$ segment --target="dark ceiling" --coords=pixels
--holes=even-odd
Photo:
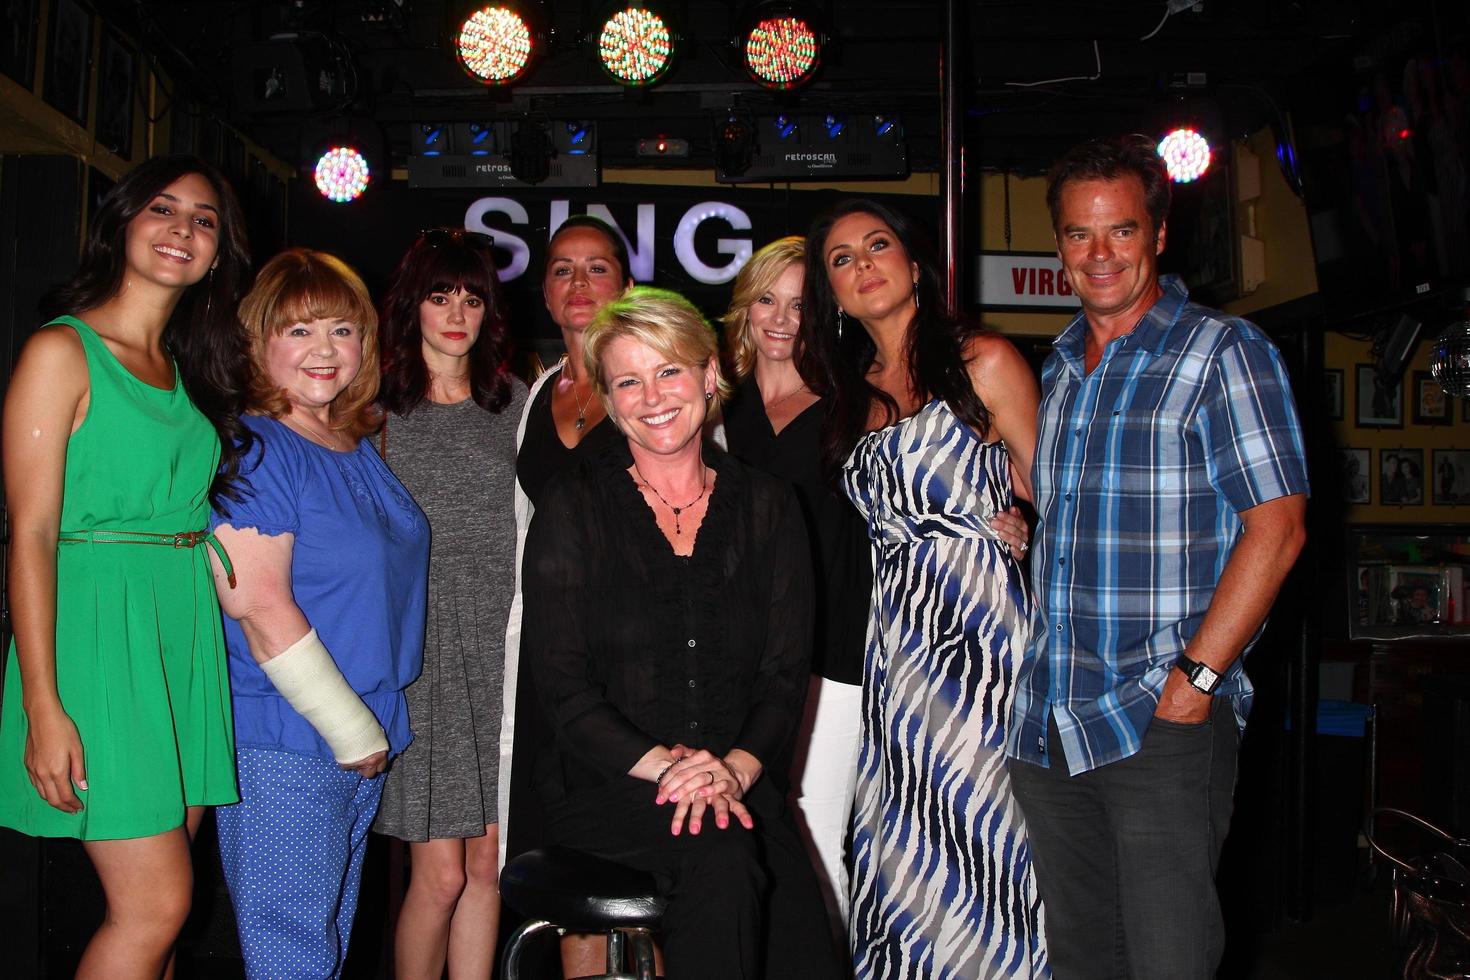
[[[455,62],[448,40],[466,5],[440,0],[304,0],[247,2],[172,0],[113,0],[99,5],[181,81],[176,95],[225,119],[284,159],[299,164],[335,128],[378,134],[397,166],[408,156],[410,124],[512,118],[531,112],[598,122],[602,166],[637,166],[636,140],[658,134],[688,137],[693,151],[686,166],[709,166],[711,120],[722,109],[897,113],[905,126],[912,170],[935,170],[940,158],[939,101],[943,2],[836,0],[815,5],[827,11],[830,42],[817,80],[793,96],[774,95],[746,80],[732,43],[743,4],[689,1],[672,4],[684,38],[677,63],[662,83],[644,91],[614,87],[596,65],[585,36],[604,2],[555,0],[538,5],[553,35],[550,50],[518,86],[494,91],[472,82]],[[1203,115],[1226,137],[1280,122],[1286,99],[1409,7],[1423,7],[1429,25],[1446,9],[1463,22],[1463,0],[1391,3],[1356,0],[1207,0],[1192,7],[1166,0],[983,0],[964,5],[963,86],[969,159],[983,168],[1036,172],[1069,143],[1098,134],[1153,129],[1173,111]],[[249,101],[250,66],[295,49],[316,72],[325,64],[337,80],[328,104],[267,113]]]

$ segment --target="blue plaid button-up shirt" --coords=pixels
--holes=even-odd
[[[1131,332],[1108,343],[1091,375],[1084,369],[1085,314],[1080,314],[1059,337],[1043,369],[1038,446],[1032,475],[1039,522],[1032,558],[1035,618],[1013,705],[1007,750],[1012,757],[1046,766],[1048,717],[1054,713],[1071,775],[1106,765],[1138,751],[1170,669],[1198,629],[1242,527],[1239,512],[1280,497],[1308,491],[1301,427],[1278,351],[1255,325],[1190,302],[1180,279],[1162,277],[1163,295]],[[1216,694],[1231,698],[1238,723],[1243,726],[1253,692],[1240,658],[1226,674]]]

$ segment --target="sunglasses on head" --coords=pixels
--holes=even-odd
[[[492,236],[462,229],[441,227],[421,230],[420,237],[423,242],[430,247],[444,247],[457,242],[471,248],[490,249],[495,242]]]

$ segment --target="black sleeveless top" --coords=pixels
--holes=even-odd
[[[625,439],[609,418],[605,417],[587,430],[576,447],[568,448],[562,441],[557,431],[551,408],[554,380],[548,380],[536,394],[530,407],[523,439],[516,460],[516,475],[522,490],[534,506],[538,506],[547,483],[554,475],[570,468],[576,461],[595,457],[607,448]]]
[[[744,463],[790,482],[795,488],[809,536],[816,586],[816,608],[812,671],[829,680],[860,685],[871,601],[872,579],[871,545],[864,521],[850,503],[823,480],[820,462],[820,433],[825,404],[821,399],[791,420],[779,434],[773,431],[755,380],[751,375],[739,384],[732,402],[723,410],[729,452]]]

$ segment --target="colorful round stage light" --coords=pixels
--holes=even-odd
[[[506,6],[492,5],[478,10],[465,20],[456,39],[456,49],[462,65],[473,77],[490,84],[506,84],[518,78],[526,69],[530,61],[533,45],[530,27],[518,13]]]
[[[636,6],[631,6],[615,12],[604,22],[599,41],[599,52],[603,67],[616,81],[631,85],[646,85],[658,79],[669,67],[673,52],[673,35],[667,23],[656,11]]]
[[[744,53],[747,70],[761,84],[773,89],[790,89],[808,80],[816,68],[820,49],[818,36],[806,20],[795,16],[764,17],[748,31],[744,45]]]
[[[321,156],[316,166],[314,177],[317,188],[324,197],[336,203],[346,203],[357,199],[366,189],[370,180],[370,169],[366,160],[360,152],[350,147],[338,146],[329,150]]]
[[[1187,183],[1202,177],[1210,166],[1212,154],[1208,140],[1193,129],[1181,128],[1171,132],[1158,144],[1157,151],[1164,161],[1171,180],[1180,183]]]

